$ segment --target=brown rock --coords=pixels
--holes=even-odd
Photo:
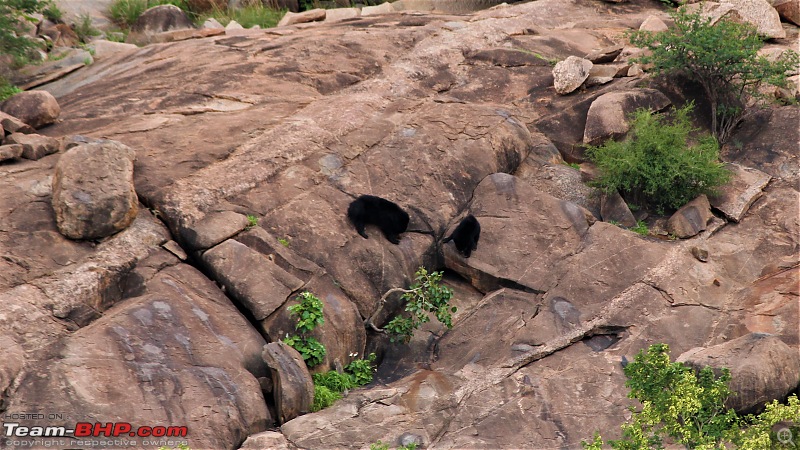
[[[648,16],[641,25],[639,29],[641,31],[653,32],[654,33],[661,32],[669,30],[667,26],[659,17],[653,16]]]
[[[285,271],[263,255],[234,240],[227,240],[202,254],[202,260],[214,277],[226,287],[226,292],[235,299],[254,316],[256,320],[263,320],[284,303],[290,294],[303,286],[303,282]]]
[[[58,140],[53,138],[36,134],[30,134],[14,133],[5,138],[5,144],[20,144],[23,148],[23,152],[21,156],[26,159],[33,160],[37,160],[45,156],[58,152],[60,146]]]
[[[737,222],[741,221],[751,206],[761,195],[772,177],[758,170],[730,162],[726,167],[732,174],[731,180],[726,184],[718,188],[719,194],[710,198],[710,204],[720,211],[731,220]]]
[[[138,210],[138,199],[133,184],[133,162],[135,158],[135,152],[125,145],[112,141],[102,143],[85,144],[72,148],[64,153],[57,164],[53,181],[53,195],[52,202],[59,231],[70,239],[99,239],[109,236],[126,228],[134,219]]]
[[[25,91],[14,95],[0,105],[0,110],[9,115],[14,116],[34,129],[38,129],[46,125],[54,123],[60,114],[60,108],[57,101],[49,92],[43,91]],[[13,132],[17,131],[6,125],[6,121],[3,121],[3,125],[6,130]]]
[[[705,195],[701,195],[682,207],[671,216],[667,223],[667,231],[672,234],[680,238],[686,238],[694,236],[700,232],[705,230],[708,223],[713,217],[708,199]]]
[[[722,368],[729,368],[731,372],[731,380],[729,386],[734,394],[725,401],[725,406],[734,409],[740,414],[758,413],[763,410],[765,404],[775,400],[781,400],[798,387],[800,378],[800,354],[773,335],[761,333],[752,333],[724,343],[709,347],[692,349],[677,358],[677,362],[683,362],[697,370],[710,366],[718,372]]]
[[[390,2],[384,2],[380,4],[373,6],[366,6],[361,8],[361,16],[367,16],[385,14],[390,14],[395,12],[394,8]]]
[[[771,4],[779,14],[780,17],[796,25],[800,26],[800,0],[771,0]]]
[[[615,45],[607,47],[598,50],[594,50],[583,57],[590,61],[594,64],[599,64],[611,62],[615,60],[617,56],[621,53],[623,49],[623,45]]]
[[[282,433],[275,431],[266,431],[256,434],[250,435],[239,448],[239,450],[262,450],[266,449],[275,450],[294,450],[298,448],[291,444]]]
[[[22,155],[24,147],[19,144],[9,144],[5,145],[0,145],[0,161],[4,161],[12,159],[20,158]]]
[[[337,8],[326,10],[325,22],[335,22],[360,17],[362,11],[358,8]]]
[[[573,56],[569,56],[566,60],[561,61],[554,66],[552,73],[553,73],[555,90],[559,94],[564,95],[572,92],[580,87],[588,77],[593,64],[591,61]]]
[[[300,354],[295,350],[281,341],[276,341],[264,346],[262,354],[264,361],[271,371],[271,377],[274,383],[273,393],[277,412],[278,423],[282,424],[299,416],[310,412],[314,397],[314,387],[312,379]]]
[[[326,20],[326,10],[318,8],[316,9],[308,10],[301,13],[297,13],[287,12],[277,25],[278,26],[285,26],[303,23]]]
[[[224,241],[250,226],[248,217],[233,211],[223,211],[216,213],[210,214],[197,223],[193,224],[191,228],[185,229],[182,235],[183,240],[190,250],[204,250],[212,247]]]
[[[591,145],[598,145],[608,139],[618,139],[624,136],[629,130],[631,116],[636,110],[644,108],[655,112],[663,110],[671,104],[668,98],[658,90],[652,89],[639,89],[635,90],[622,91],[605,94],[597,98],[591,105],[587,114],[586,125],[584,130],[583,143]]]
[[[615,222],[625,227],[635,227],[637,222],[627,204],[618,192],[615,191],[610,194],[604,194],[601,196],[600,209],[600,213],[601,217],[604,222]]]
[[[758,34],[766,38],[785,38],[786,34],[781,25],[778,12],[765,0],[725,0],[719,3],[713,2],[702,2],[698,4],[682,6],[690,11],[699,11],[704,17],[708,17],[713,24],[725,17],[730,20],[747,23],[756,27]]]
[[[131,33],[151,34],[179,29],[194,28],[194,25],[185,12],[176,6],[175,5],[158,5],[150,8],[143,12],[131,27]]]

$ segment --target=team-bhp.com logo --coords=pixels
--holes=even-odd
[[[22,426],[18,423],[4,423],[3,426],[6,437],[74,437],[78,438],[93,437],[186,437],[189,429],[185,426],[142,426],[134,428],[130,423],[124,422],[96,423],[78,422],[73,430],[62,426]]]

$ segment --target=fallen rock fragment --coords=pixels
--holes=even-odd
[[[578,89],[589,76],[593,63],[589,60],[573,56],[571,56],[566,59],[556,64],[552,72],[554,79],[554,86],[557,93],[563,95],[568,94]]]
[[[274,385],[273,393],[277,412],[277,418],[280,424],[284,423],[303,414],[310,412],[314,397],[314,387],[311,376],[301,355],[295,349],[280,341],[265,344],[262,354],[264,361],[269,368]]]
[[[277,26],[284,26],[325,20],[326,16],[326,10],[324,9],[318,8],[298,13],[287,12],[280,21]]]
[[[600,213],[603,221],[608,222],[615,222],[626,227],[634,227],[637,223],[627,204],[618,192],[616,191],[610,194],[603,194],[601,200]]]
[[[667,223],[667,231],[672,234],[680,238],[688,238],[696,235],[705,230],[709,221],[713,218],[713,214],[711,213],[709,201],[706,195],[701,195],[683,206],[670,217]]]
[[[733,163],[729,163],[725,166],[731,171],[732,175],[730,182],[718,188],[719,194],[709,198],[711,206],[723,213],[728,218],[736,222],[740,222],[750,207],[762,194],[764,189],[772,178],[771,176],[758,170]]]
[[[14,95],[0,105],[0,111],[15,117],[31,127],[35,129],[54,123],[60,114],[60,108],[54,96],[47,91],[25,91]],[[20,130],[14,130],[6,125],[7,117],[2,123],[5,129],[12,132]]]
[[[4,143],[9,145],[16,144],[21,145],[23,149],[21,157],[30,160],[37,160],[45,156],[58,152],[59,148],[59,141],[53,138],[36,134],[31,134],[13,133],[6,138]]]

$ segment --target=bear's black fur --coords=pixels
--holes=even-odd
[[[472,251],[476,249],[480,235],[481,228],[479,222],[474,216],[470,214],[461,221],[450,236],[444,239],[443,244],[453,240],[458,251],[463,254],[466,258],[470,257]]]
[[[396,204],[388,200],[376,196],[368,195],[362,195],[355,200],[349,205],[347,214],[349,219],[354,225],[359,234],[364,238],[368,238],[365,229],[365,224],[373,224],[379,227],[386,238],[393,244],[399,244],[400,240],[399,235],[406,231],[410,219],[408,214]]]

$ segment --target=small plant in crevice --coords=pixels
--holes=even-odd
[[[370,445],[370,450],[389,450],[390,446],[384,443],[380,440]],[[404,446],[397,447],[396,450],[416,450],[418,445],[412,442]]]
[[[649,229],[647,225],[644,221],[640,220],[638,220],[636,226],[630,228],[630,230],[640,235],[645,236],[649,235]]]
[[[379,301],[379,307],[364,324],[379,332],[387,331],[392,342],[400,341],[408,344],[413,334],[414,330],[430,320],[427,313],[433,313],[438,320],[448,328],[452,328],[452,314],[458,309],[450,306],[449,302],[453,294],[452,290],[446,286],[440,284],[444,272],[428,272],[424,267],[420,267],[415,274],[416,282],[407,289],[399,288],[392,288],[384,294]],[[388,296],[397,292],[402,292],[402,299],[406,301],[405,310],[407,317],[396,316],[384,326],[383,330],[374,325],[373,321],[382,310]]]
[[[88,14],[83,14],[78,17],[78,20],[73,27],[73,30],[78,37],[81,43],[85,44],[91,41],[92,38],[103,34],[97,29],[93,25],[92,17]]]
[[[299,335],[288,335],[282,340],[288,345],[292,347],[300,353],[309,369],[321,363],[324,359],[326,352],[325,346],[315,338],[309,335],[316,327],[322,325],[324,322],[322,301],[311,293],[306,291],[299,294],[297,298],[301,303],[287,307],[290,315],[299,318],[294,330],[299,331]]]
[[[4,78],[0,76],[0,102],[5,100],[10,97],[23,91],[17,87]]]
[[[278,242],[283,246],[289,249],[290,241],[288,238],[278,238]]]
[[[248,223],[247,228],[248,229],[249,229],[254,227],[258,225],[258,217],[254,215],[250,214],[246,215]]]
[[[370,383],[373,379],[374,370],[373,365],[376,357],[373,352],[366,358],[352,361],[341,373],[335,370],[331,371],[313,374],[312,378],[315,388],[315,394],[314,405],[311,411],[317,411],[329,406],[342,397],[341,393]]]

